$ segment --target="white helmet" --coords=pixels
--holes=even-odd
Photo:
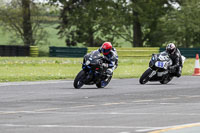
[[[176,47],[174,43],[169,43],[166,47],[166,51],[170,54],[174,54],[176,50]]]

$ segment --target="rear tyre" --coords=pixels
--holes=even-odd
[[[140,84],[146,84],[149,80],[151,78],[147,77],[152,73],[152,69],[148,68],[142,75],[139,80]]]
[[[160,81],[161,84],[165,84],[169,83],[172,79],[173,77],[168,76],[168,77]]]
[[[97,88],[103,88],[107,86],[111,80],[112,78],[112,76],[108,77],[107,79],[100,82],[96,84]],[[103,83],[102,84],[102,82],[103,82]]]
[[[96,84],[97,88],[104,88],[101,86],[101,82],[100,82]]]
[[[85,84],[81,81],[83,80],[85,76],[85,72],[82,70],[81,70],[76,77],[74,81],[74,88],[79,89]]]

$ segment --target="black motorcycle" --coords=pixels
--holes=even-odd
[[[83,61],[82,66],[82,70],[79,72],[74,81],[74,86],[76,89],[80,89],[83,85],[90,85],[97,84],[95,85],[99,88],[103,88],[108,85],[112,77],[112,75],[110,76],[106,74],[106,70],[108,69],[108,61],[106,57],[102,56],[100,52],[98,51],[93,51],[90,53],[85,55]]]
[[[171,81],[173,77],[170,73],[168,69],[168,67],[172,65],[172,60],[171,60],[166,52],[162,52],[158,54],[152,54],[152,57],[149,63],[149,67],[142,75],[139,80],[140,84],[144,84],[148,82],[149,81],[158,81],[162,84],[166,84]]]

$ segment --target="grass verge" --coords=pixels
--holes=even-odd
[[[45,80],[66,79],[74,79],[77,74],[81,69],[81,66],[82,58],[59,58],[39,57],[35,58],[29,57],[0,57],[0,82],[21,81],[26,81]],[[121,57],[123,58],[119,58],[119,65],[117,69],[115,70],[114,74],[114,78],[137,78],[141,76],[144,71],[148,68],[148,64],[150,59],[150,57]],[[187,59],[185,62],[183,70],[183,75],[192,75],[194,68],[195,59]]]

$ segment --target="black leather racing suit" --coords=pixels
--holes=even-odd
[[[169,68],[171,72],[174,76],[180,77],[182,72],[182,67],[183,67],[182,63],[182,59],[181,54],[179,50],[179,49],[176,48],[176,50],[173,54],[169,54],[169,56],[171,59],[173,63],[171,67],[170,65],[170,68]]]

